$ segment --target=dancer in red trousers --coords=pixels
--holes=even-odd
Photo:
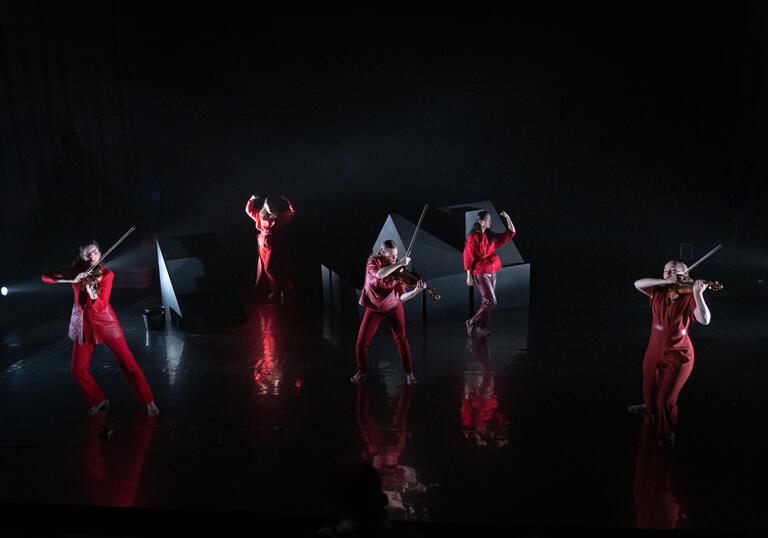
[[[394,272],[410,263],[410,258],[406,257],[397,260],[398,248],[394,241],[386,240],[382,244],[377,255],[373,255],[368,258],[364,286],[358,303],[365,308],[356,343],[356,373],[350,378],[354,384],[365,380],[368,361],[368,348],[382,321],[386,321],[390,326],[406,375],[406,383],[410,385],[417,382],[413,374],[412,357],[406,333],[403,303],[421,293],[426,287],[426,283],[420,280],[412,291],[408,291],[400,280],[390,277]]]
[[[257,203],[260,198],[256,195],[252,195],[246,204],[245,212],[254,221],[256,229],[260,232],[258,237],[259,263],[257,272],[256,285],[258,285],[262,276],[266,278],[269,288],[269,299],[294,296],[294,288],[287,267],[287,258],[284,240],[281,232],[284,227],[294,216],[296,212],[291,201],[285,197],[281,197],[288,207],[283,211],[279,210],[270,199],[265,199],[261,207],[257,209]]]
[[[80,257],[70,268],[47,273],[42,276],[43,282],[50,284],[71,282],[74,294],[74,302],[68,334],[73,341],[72,364],[72,373],[84,394],[90,408],[87,414],[92,415],[109,410],[109,402],[90,373],[90,361],[95,345],[102,343],[106,344],[116,357],[136,396],[146,409],[148,415],[158,415],[159,411],[150,388],[142,371],[136,362],[128,346],[117,317],[109,301],[115,273],[98,263],[101,258],[101,253],[97,241],[91,241],[80,247]]]
[[[704,325],[709,325],[712,316],[703,296],[708,283],[701,280],[689,283],[687,289],[679,286],[680,277],[688,272],[687,265],[678,261],[670,261],[664,266],[663,279],[644,278],[636,281],[635,286],[638,290],[649,297],[652,313],[652,327],[647,349],[643,361],[643,404],[629,406],[629,411],[645,417],[649,422],[657,424],[657,439],[660,446],[672,448],[675,444],[675,429],[678,419],[678,395],[691,374],[694,363],[694,349],[687,330],[692,319]]]
[[[504,210],[498,214],[505,220],[506,230],[501,234],[496,234],[490,231],[492,223],[490,214],[486,211],[479,211],[477,221],[467,238],[463,254],[464,267],[467,272],[467,285],[477,287],[481,297],[481,304],[474,316],[466,322],[468,337],[473,335],[484,337],[492,334],[487,329],[490,314],[496,307],[497,303],[495,294],[496,282],[496,273],[501,267],[501,262],[495,251],[513,238],[516,234],[515,228],[508,214]]]

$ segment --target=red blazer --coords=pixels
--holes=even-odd
[[[124,336],[115,312],[109,302],[115,274],[104,266],[104,273],[97,299],[92,300],[86,290],[84,284],[78,283],[72,283],[74,299],[68,334],[71,339],[77,343],[93,345]],[[56,279],[73,279],[80,271],[78,267],[44,274],[41,279],[46,283],[55,283]]]
[[[492,273],[496,272],[502,267],[501,262],[495,250],[511,240],[516,234],[508,228],[503,234],[496,234],[492,232],[483,233],[479,231],[472,231],[467,238],[466,244],[463,253],[464,266],[465,270],[469,270],[474,275]]]

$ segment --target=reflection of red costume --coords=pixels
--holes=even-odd
[[[257,350],[257,357],[253,366],[253,376],[258,396],[276,396],[286,391],[285,383],[290,381],[289,377],[291,369],[286,368],[286,353],[284,343],[278,342],[277,337],[276,319],[277,313],[273,305],[266,305],[259,308],[258,312],[261,335],[261,350]],[[300,394],[303,383],[301,373],[297,373],[292,385],[295,394]]]
[[[110,444],[100,438],[100,429],[107,427],[107,416],[88,417],[84,451],[85,484],[88,489],[88,500],[91,504],[120,507],[130,507],[135,505],[139,485],[141,480],[145,454],[151,441],[154,430],[155,417],[145,418],[146,422],[140,423],[135,431],[122,430],[119,438],[109,441]]]
[[[293,292],[293,286],[286,267],[287,263],[284,243],[279,232],[284,225],[294,217],[295,210],[291,202],[288,202],[288,209],[277,216],[262,217],[261,210],[255,209],[255,200],[249,199],[246,205],[245,211],[254,220],[256,229],[260,232],[258,237],[259,259],[259,265],[256,282],[257,286],[262,273],[266,278],[272,293],[279,293],[280,291]]]
[[[103,343],[114,353],[136,396],[144,404],[154,401],[154,397],[142,371],[136,362],[127,344],[117,317],[109,302],[115,273],[102,266],[104,270],[97,299],[92,300],[86,290],[84,284],[73,283],[74,302],[68,334],[73,341],[72,366],[72,373],[84,394],[89,405],[93,406],[104,400],[104,395],[89,371],[90,361],[95,345]],[[74,267],[67,270],[44,274],[41,279],[46,283],[54,283],[59,279],[73,279],[83,268]]]
[[[412,356],[406,333],[404,311],[400,295],[406,291],[404,285],[398,280],[387,278],[380,279],[376,277],[377,272],[385,265],[382,256],[372,256],[367,260],[364,286],[360,297],[359,304],[365,307],[365,312],[360,326],[356,343],[356,364],[357,370],[363,372],[367,370],[369,346],[382,321],[386,321],[390,325],[395,342],[405,370],[406,374],[412,373]]]
[[[688,330],[696,305],[693,294],[681,294],[674,301],[667,297],[666,291],[661,290],[654,292],[650,298],[652,313],[652,326],[648,345],[643,362],[643,396],[647,412],[658,416],[658,435],[660,439],[666,439],[674,432],[678,416],[677,400],[680,392],[691,373],[694,362],[694,350],[688,334]]]
[[[506,418],[499,408],[499,399],[495,389],[495,374],[491,360],[487,340],[483,338],[472,338],[471,348],[473,359],[479,363],[480,369],[475,364],[467,365],[467,369],[464,373],[464,392],[460,412],[462,427],[465,431],[466,438],[469,432],[473,432],[478,443],[487,444],[488,439],[493,439],[498,446],[506,446],[508,423]]]
[[[497,415],[498,403],[498,399],[497,395],[493,393],[493,372],[488,372],[483,375],[483,386],[475,390],[469,389],[465,386],[465,395],[461,407],[461,418],[463,429],[472,430],[479,432],[486,432],[489,428],[489,424],[492,420],[497,419],[503,422],[503,417]]]
[[[654,434],[649,423],[643,422],[638,444],[634,472],[633,495],[635,503],[635,528],[674,529],[679,527],[682,514],[680,503],[672,490],[672,464],[671,455],[664,451],[660,451],[653,442]]]
[[[412,392],[411,386],[405,385],[402,390],[398,403],[393,416],[391,426],[382,428],[369,411],[367,388],[362,383],[358,385],[356,406],[358,425],[367,447],[366,456],[377,470],[381,471],[383,468],[397,466],[407,440],[407,424]]]

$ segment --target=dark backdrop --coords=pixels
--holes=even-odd
[[[765,293],[759,281],[766,273],[766,60],[766,8],[762,2],[731,2],[715,10],[696,2],[618,2],[566,8],[552,2],[482,17],[272,17],[257,10],[213,4],[203,8],[179,1],[156,4],[103,1],[91,3],[9,2],[0,6],[0,172],[2,176],[2,280],[12,282],[36,278],[41,271],[68,261],[82,238],[96,237],[107,243],[135,222],[149,247],[152,235],[217,231],[234,276],[245,283],[254,267],[254,229],[241,210],[250,193],[289,195],[300,211],[292,232],[299,274],[315,283],[319,262],[356,272],[388,211],[416,219],[423,202],[436,206],[486,198],[509,212],[519,229],[518,248],[532,265],[534,304],[625,303],[635,301],[632,279],[660,272],[664,261],[678,255],[680,242],[693,243],[696,256],[722,240],[729,248],[698,274],[710,278],[731,278],[731,290],[751,295]]]

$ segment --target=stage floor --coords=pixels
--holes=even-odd
[[[408,387],[388,329],[383,325],[372,347],[368,382],[358,386],[350,384],[356,326],[290,305],[251,305],[247,324],[216,333],[145,332],[137,306],[119,313],[129,344],[155,392],[161,416],[146,418],[110,352],[101,345],[94,354],[92,371],[113,404],[108,416],[86,418],[84,401],[69,372],[71,343],[66,339],[9,365],[0,376],[0,502],[139,507],[186,510],[237,510],[281,516],[328,517],[328,474],[334,462],[347,458],[366,458],[381,472],[392,519],[561,528],[668,528],[766,530],[766,440],[761,429],[768,419],[763,388],[768,374],[766,312],[735,307],[722,297],[712,303],[713,324],[691,330],[697,357],[693,374],[681,397],[677,448],[660,450],[642,421],[626,412],[626,405],[640,402],[640,366],[650,324],[648,309],[643,304],[583,309],[541,308],[496,311],[488,340],[467,339],[462,318],[408,325],[418,384]]]

